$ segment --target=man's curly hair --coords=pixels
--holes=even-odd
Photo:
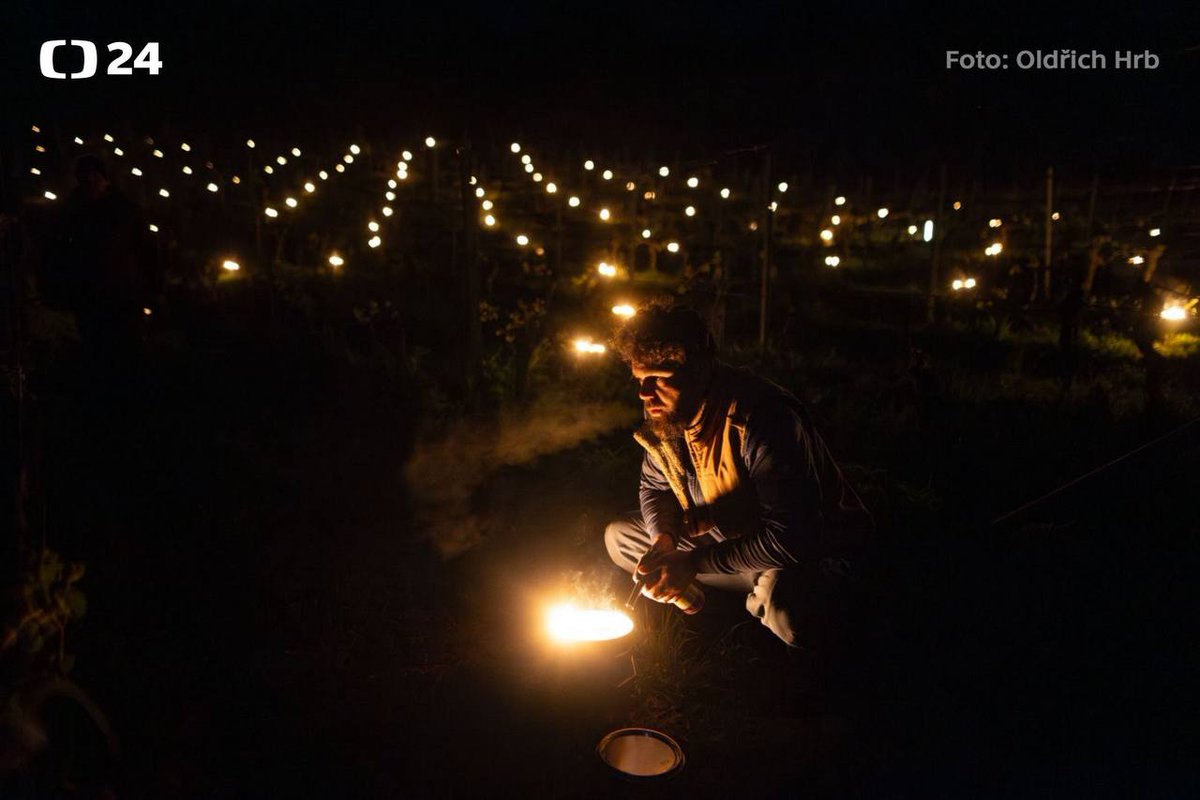
[[[713,339],[704,321],[696,311],[689,307],[679,304],[670,295],[649,300],[638,308],[636,314],[619,325],[611,340],[611,347],[629,364],[683,364],[711,359],[715,354]]]

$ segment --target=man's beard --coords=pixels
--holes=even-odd
[[[685,427],[677,415],[671,412],[665,412],[655,416],[649,416],[646,420],[646,426],[662,440],[684,437]]]

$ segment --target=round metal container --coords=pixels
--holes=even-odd
[[[606,735],[597,746],[597,754],[602,762],[621,777],[635,781],[647,781],[668,778],[678,773],[685,765],[685,756],[680,746],[673,738],[662,732],[647,728],[634,727],[615,730]]]

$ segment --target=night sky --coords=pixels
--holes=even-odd
[[[166,120],[241,135],[243,131],[349,129],[409,136],[433,128],[443,135],[505,140],[511,136],[619,151],[630,144],[688,158],[768,142],[817,168],[890,171],[945,160],[998,176],[1038,169],[1046,163],[1119,173],[1195,164],[1195,88],[1200,77],[1200,26],[1195,5],[1077,10],[965,5],[954,11],[887,5],[812,9],[801,3],[571,3],[550,12],[533,4],[370,4],[352,0],[334,3],[301,2],[252,7],[226,2],[166,4],[116,11],[80,4],[26,3],[6,13],[2,54],[13,116],[87,120],[119,115],[154,125]],[[76,37],[97,43],[160,41],[163,73],[73,82],[47,80],[38,74],[37,49],[45,39]],[[1048,72],[946,72],[945,50],[1010,52],[1038,49],[1153,50],[1162,60],[1156,71]]]

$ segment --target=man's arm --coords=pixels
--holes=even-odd
[[[724,541],[696,551],[692,562],[699,572],[731,574],[787,567],[806,557],[823,540],[822,490],[817,462],[821,455],[819,447],[799,413],[787,403],[766,403],[748,420],[743,445],[743,457],[758,499],[760,517],[757,531],[738,538]]]
[[[644,523],[653,540],[661,536],[669,536],[676,543],[682,540],[683,524],[683,511],[666,478],[652,456],[647,451],[644,455],[639,490],[640,506]]]

